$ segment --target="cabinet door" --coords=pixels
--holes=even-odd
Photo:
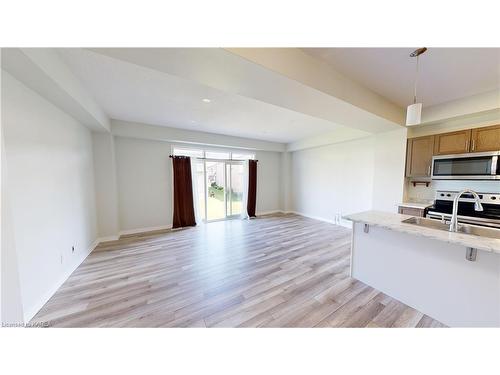
[[[472,129],[471,144],[471,152],[496,151],[500,151],[500,125],[495,126],[486,127],[480,128]]]
[[[434,144],[434,136],[428,136],[422,137],[408,139],[407,150],[407,156],[406,175],[409,177],[417,177],[430,176],[430,174]]]
[[[469,152],[470,146],[471,130],[469,129],[467,130],[453,132],[449,133],[439,134],[435,136],[435,141],[434,154],[437,155],[456,154],[465,153]]]

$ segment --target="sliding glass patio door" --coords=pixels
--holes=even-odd
[[[245,204],[246,200],[244,196],[246,190],[243,185],[247,179],[245,176],[246,171],[245,164],[247,160],[252,160],[256,155],[239,151],[237,152],[217,150],[206,150],[193,148],[177,147],[172,149],[173,155],[180,156],[190,156],[192,163],[193,183],[195,212],[197,221],[201,220],[207,222],[239,217],[246,209]]]
[[[206,222],[241,216],[242,211],[243,193],[243,162],[237,161],[203,160],[199,165],[198,170],[198,177],[203,168],[204,178],[203,185],[200,187],[200,178],[198,178],[198,199],[203,198],[204,202],[199,202],[198,206],[200,215]]]
[[[206,220],[211,221],[225,219],[226,217],[226,183],[225,162],[217,161],[205,161],[206,197]]]
[[[243,196],[243,179],[244,181],[243,171],[244,167],[242,162],[227,162],[226,165],[227,196],[226,203],[226,217],[233,217],[240,216],[243,212],[242,208]]]

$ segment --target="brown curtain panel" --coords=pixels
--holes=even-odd
[[[247,207],[247,212],[250,217],[255,217],[256,203],[257,179],[257,160],[249,160],[249,179]]]
[[[191,165],[189,157],[181,156],[172,156],[173,169],[174,191],[173,224],[173,229],[178,228],[196,225],[194,209],[192,186]]]

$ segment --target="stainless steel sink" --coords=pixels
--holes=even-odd
[[[475,226],[467,225],[460,225],[459,223],[458,232],[479,236],[500,239],[500,230],[491,228]]]
[[[485,227],[476,226],[464,224],[459,224],[458,228],[458,232],[461,233],[484,237],[500,239],[500,229],[496,229]],[[432,219],[428,219],[419,217],[412,217],[401,221],[404,223],[411,224],[424,227],[446,231],[450,230],[449,229],[449,224],[436,220]]]
[[[423,217],[412,217],[402,221],[403,223],[412,224],[429,228],[443,230],[447,231],[449,229],[449,225],[438,220],[422,218]]]

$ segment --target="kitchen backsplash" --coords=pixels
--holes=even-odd
[[[432,180],[429,186],[421,185],[414,186],[407,178],[405,189],[405,200],[412,201],[420,201],[433,200],[437,190],[459,191],[467,188],[479,192],[487,192],[500,193],[500,181],[484,181],[462,180]]]

